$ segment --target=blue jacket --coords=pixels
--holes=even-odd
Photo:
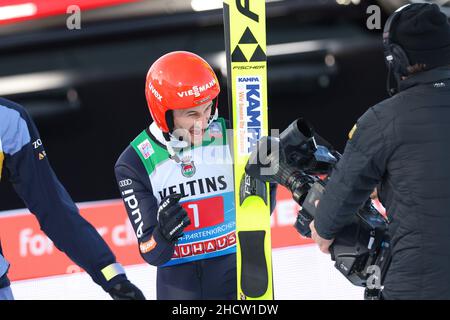
[[[54,173],[50,165],[43,145],[36,127],[24,108],[13,102],[0,98],[0,177],[9,179],[16,191],[28,208],[37,218],[41,228],[54,243],[57,248],[62,251],[72,260],[89,274],[93,280],[107,291],[116,284],[126,279],[123,269],[116,261],[115,256],[93,226],[80,216],[78,209],[71,198]],[[9,265],[3,257],[0,250],[0,279],[3,275],[3,282],[0,287],[8,284],[5,275]]]

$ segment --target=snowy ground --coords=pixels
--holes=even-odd
[[[363,289],[351,285],[334,267],[330,257],[321,253],[315,245],[302,246],[277,249],[273,251],[274,284],[275,296],[277,300],[329,299],[363,299]],[[49,299],[110,299],[109,295],[91,281],[89,276],[84,273],[13,282],[12,287],[15,298],[19,300],[24,299],[30,300]],[[126,269],[129,279],[142,289],[147,299],[156,299],[155,284],[156,268],[144,264],[142,265],[128,266]]]

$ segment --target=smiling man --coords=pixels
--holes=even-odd
[[[213,108],[213,103],[212,101],[205,104],[187,109],[181,109],[173,110],[174,128],[174,135],[182,140],[189,142],[195,146],[201,145],[203,141],[203,137],[209,123],[209,119],[211,118],[211,112]]]
[[[115,168],[116,176],[123,200],[138,240],[140,253],[146,262],[157,267],[157,299],[234,299],[236,295],[235,218],[232,160],[227,141],[225,121],[217,115],[217,100],[220,90],[217,78],[210,66],[201,57],[189,52],[180,51],[166,54],[153,63],[147,75],[146,92],[148,106],[154,122],[131,142],[118,160]]]
[[[148,70],[145,92],[153,123],[136,137],[118,159],[115,169],[116,177],[124,203],[138,240],[140,253],[146,262],[157,267],[157,298],[185,300],[200,299],[236,299],[236,250],[233,164],[226,129],[226,121],[218,116],[218,97],[220,89],[217,77],[207,62],[197,55],[183,50],[166,54],[157,60]],[[271,187],[271,199],[275,199],[276,187]],[[276,201],[271,201],[272,211]]]

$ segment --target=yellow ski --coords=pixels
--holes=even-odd
[[[236,213],[237,257],[237,300],[252,299],[268,300],[273,298],[270,219],[270,197],[268,185],[257,181],[245,174],[245,165],[258,140],[263,136],[268,136],[267,77],[265,11],[265,0],[224,0],[224,13],[225,43],[227,55],[227,73],[229,106],[234,132],[233,136],[234,170]]]

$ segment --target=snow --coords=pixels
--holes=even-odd
[[[322,254],[315,245],[302,245],[302,246],[273,249],[273,263],[275,299],[280,300],[339,299],[347,299],[352,300],[363,299],[363,288],[353,286],[335,269],[329,255]],[[110,299],[109,295],[93,282],[86,273],[77,273],[73,274],[12,282],[12,289],[16,300],[69,300],[95,300]],[[147,299],[156,299],[156,268],[145,264],[125,267],[129,279],[142,290]]]

